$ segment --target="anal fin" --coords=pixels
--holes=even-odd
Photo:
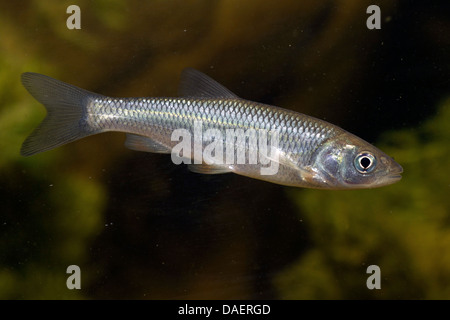
[[[147,152],[158,153],[163,153],[170,154],[172,149],[150,138],[144,136],[132,134],[127,134],[126,137],[125,146],[131,150]]]

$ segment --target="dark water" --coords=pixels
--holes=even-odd
[[[0,4],[0,145],[0,298],[43,298],[234,299],[253,298],[276,299],[369,299],[450,298],[450,175],[446,169],[450,155],[450,98],[449,90],[450,42],[449,5],[443,0],[430,4],[418,1],[377,1],[381,9],[381,30],[367,30],[367,5],[359,1],[344,1],[338,5],[327,1],[289,1],[281,3],[253,1],[168,1],[162,2],[80,1],[81,30],[68,30],[65,3],[32,1]],[[115,132],[91,137],[27,159],[18,155],[22,141],[43,118],[45,110],[20,86],[20,73],[34,70],[99,93],[115,96],[176,96],[179,74],[184,67],[193,67],[205,72],[243,98],[284,107],[330,121],[382,148],[404,167],[404,178],[397,184],[379,189],[352,191],[325,191],[289,188],[235,175],[199,175],[172,163],[169,156],[134,152],[123,147],[124,136]],[[81,290],[68,290],[66,268],[72,264],[81,267]],[[366,285],[369,265],[380,266],[381,290],[369,290]]]

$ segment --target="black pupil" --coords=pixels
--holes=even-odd
[[[367,169],[371,164],[371,160],[367,157],[362,157],[360,161],[361,166],[365,169]]]

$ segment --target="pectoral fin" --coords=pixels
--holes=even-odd
[[[315,183],[319,175],[311,166],[298,166],[295,160],[290,156],[281,150],[277,149],[275,154],[270,155],[265,157],[271,161],[279,163],[279,165],[283,166],[296,173],[305,181],[312,184]]]
[[[298,167],[295,162],[291,157],[281,150],[277,148],[275,150],[271,150],[270,155],[268,154],[264,154],[260,153],[259,156],[267,159],[270,161],[278,163],[281,165],[283,165],[292,169],[298,169]],[[271,152],[274,151],[275,153]]]

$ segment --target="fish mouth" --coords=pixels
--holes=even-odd
[[[384,177],[376,187],[388,185],[394,184],[395,183],[402,179],[402,176],[398,173],[400,172],[394,172],[396,173],[391,173],[385,176]]]
[[[402,177],[403,169],[399,164],[395,164],[397,165],[391,170],[389,175],[386,177],[390,180],[396,181],[401,179]]]

